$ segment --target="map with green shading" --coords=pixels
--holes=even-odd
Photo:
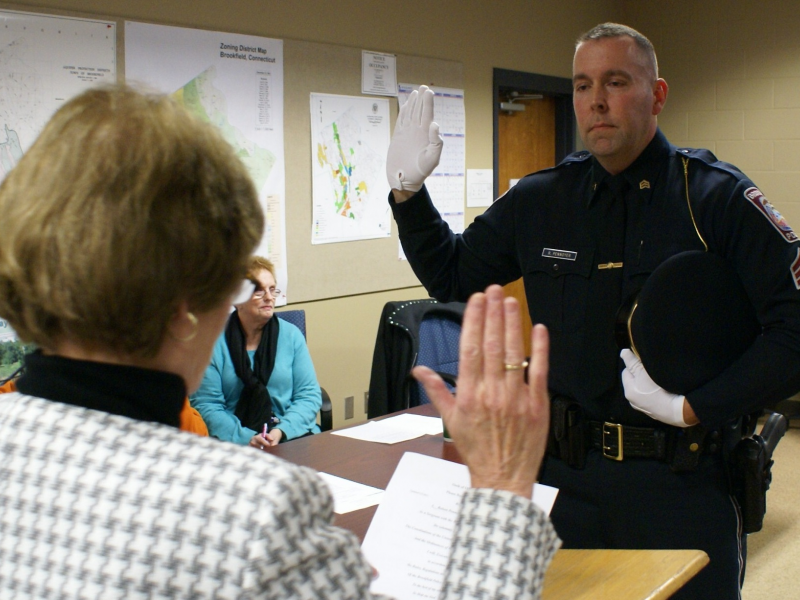
[[[389,137],[388,119],[389,107],[388,101],[379,99],[311,93],[311,104],[313,205],[312,226],[312,244],[380,238],[389,236],[391,231],[391,215],[385,199],[388,192],[385,173],[385,160]]]
[[[215,86],[216,68],[211,66],[173,93],[173,97],[199,118],[216,126],[222,132],[223,136],[234,148],[237,154],[248,170],[258,191],[262,190],[276,162],[276,156],[267,149],[256,144],[250,140],[237,128],[231,125],[228,118],[228,104],[223,92]]]
[[[353,177],[356,170],[356,153],[354,147],[347,145],[343,147],[342,136],[339,130],[339,124],[335,121],[325,133],[328,139],[317,143],[317,156],[320,166],[328,170],[335,190],[334,207],[337,214],[343,217],[353,219],[357,218],[357,210],[362,200],[366,197],[369,187],[365,180]],[[344,124],[347,129],[357,130],[354,123],[349,121]],[[380,161],[373,161],[380,165]],[[347,114],[342,120],[347,119]],[[359,141],[354,142],[360,145]]]

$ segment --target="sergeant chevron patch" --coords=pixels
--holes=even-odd
[[[790,268],[793,280],[795,285],[798,290],[800,290],[800,248],[798,248],[797,255]]]
[[[798,236],[793,231],[783,216],[775,209],[758,188],[754,187],[750,187],[744,191],[744,195],[769,221],[787,242],[792,243],[798,240]]]

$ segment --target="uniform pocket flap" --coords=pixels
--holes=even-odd
[[[525,273],[545,273],[552,277],[560,277],[566,275],[579,275],[588,279],[591,273],[593,262],[594,249],[586,247],[565,247],[561,245],[552,245],[538,248],[529,255],[525,262]]]

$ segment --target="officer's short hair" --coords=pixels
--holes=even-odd
[[[576,49],[582,42],[598,40],[605,38],[629,37],[633,39],[637,46],[645,56],[652,69],[654,78],[658,78],[658,66],[656,54],[653,45],[648,38],[636,30],[628,26],[616,23],[607,22],[596,26],[590,30],[578,37],[576,41]]]

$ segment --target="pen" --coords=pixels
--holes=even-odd
[[[264,423],[262,434],[262,437],[266,439],[267,438],[267,434],[269,430],[268,425],[267,423]]]

